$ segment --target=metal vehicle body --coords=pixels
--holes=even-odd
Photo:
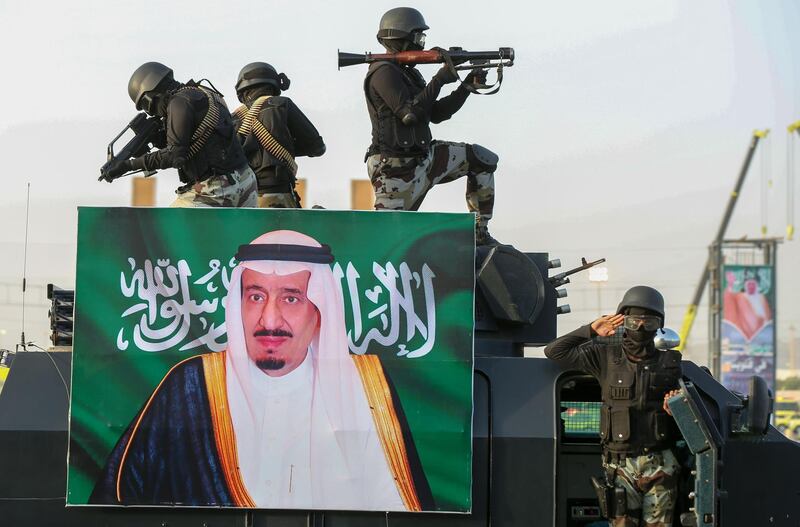
[[[211,526],[215,525],[287,527],[316,526],[515,526],[532,525],[566,527],[590,525],[598,520],[597,504],[588,478],[599,473],[600,447],[590,421],[578,426],[575,415],[592,415],[592,407],[599,405],[600,389],[594,378],[576,371],[564,371],[547,359],[512,356],[476,356],[474,382],[473,503],[470,515],[438,514],[269,511],[202,509],[65,507],[68,396],[60,377],[69,380],[71,353],[16,353],[4,390],[0,395],[0,451],[2,455],[0,486],[0,516],[3,525]],[[758,525],[797,526],[800,519],[796,506],[800,485],[800,447],[770,426],[764,435],[746,431],[747,404],[717,383],[706,371],[689,362],[684,362],[684,400],[687,405],[681,428],[687,438],[683,451],[686,465],[681,484],[680,512],[690,513],[687,519],[698,518],[696,525],[747,526]],[[694,507],[697,517],[688,508]]]
[[[600,475],[599,412],[601,392],[597,381],[585,373],[563,370],[549,359],[523,357],[524,344],[545,343],[555,338],[557,314],[566,310],[555,305],[566,294],[554,288],[568,283],[573,270],[549,276],[549,269],[561,266],[545,253],[524,254],[507,246],[479,248],[475,308],[472,481],[472,510],[470,514],[265,511],[207,508],[65,507],[71,352],[16,352],[0,400],[0,525],[114,526],[369,527],[525,526],[568,527],[592,526],[601,520],[590,476]],[[773,405],[763,380],[749,397],[739,397],[723,387],[704,369],[684,361],[682,393],[669,401],[684,440],[678,450],[683,466],[675,525],[746,527],[757,525],[797,527],[800,520],[796,505],[800,487],[800,446],[767,424]],[[594,264],[585,262],[578,270]]]

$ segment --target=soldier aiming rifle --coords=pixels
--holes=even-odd
[[[494,201],[494,175],[499,157],[482,145],[433,140],[429,125],[447,120],[462,107],[469,95],[491,87],[486,85],[486,67],[498,67],[498,89],[503,67],[513,64],[513,50],[505,47],[498,52],[480,52],[471,54],[460,49],[423,51],[426,31],[429,27],[420,12],[412,8],[402,7],[389,10],[381,17],[377,39],[388,53],[384,55],[366,55],[340,54],[340,66],[366,62],[371,64],[363,85],[372,126],[372,141],[365,157],[367,168],[375,193],[375,209],[417,210],[429,190],[435,185],[467,177],[467,205],[469,210],[476,213],[476,240],[478,244],[493,245],[499,243],[488,233],[488,222],[492,216]],[[414,64],[444,62],[443,66],[427,84]],[[442,86],[457,81],[461,83],[449,96],[438,98]],[[463,82],[458,77],[459,69],[470,69]],[[464,64],[470,60],[478,64]]]
[[[151,117],[140,114],[125,128],[134,130],[135,137],[115,155],[112,144],[123,134],[118,135],[109,146],[109,160],[101,169],[100,179],[110,182],[129,173],[143,172],[148,176],[159,169],[176,168],[183,185],[176,190],[178,196],[171,206],[178,207],[208,207],[212,206],[245,207],[256,207],[256,177],[248,164],[236,135],[230,114],[221,95],[216,89],[193,82],[181,83],[174,80],[172,68],[156,62],[148,62],[136,69],[128,83],[128,92],[137,109]],[[150,144],[159,149],[150,153]]]

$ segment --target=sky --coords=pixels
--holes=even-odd
[[[800,119],[798,65],[800,5],[793,1],[756,2],[622,1],[511,2],[441,1],[415,4],[429,24],[427,44],[476,50],[513,46],[517,57],[498,95],[470,98],[454,119],[433,127],[434,138],[479,143],[500,155],[492,235],[527,252],[548,252],[572,268],[583,258],[607,258],[609,281],[599,288],[579,274],[568,288],[572,313],[558,317],[562,333],[613,309],[627,287],[644,283],[661,289],[667,300],[667,326],[679,328],[754,129],[771,129],[768,140],[759,147],[728,232],[728,238],[758,237],[765,215],[770,236],[783,236],[787,225],[787,148],[800,149],[800,136],[789,142],[786,126]],[[233,1],[223,4],[199,1],[73,2],[0,2],[0,35],[4,72],[0,88],[0,152],[4,181],[0,219],[0,348],[14,347],[22,329],[21,280],[25,263],[26,188],[30,184],[25,325],[27,336],[46,348],[47,307],[43,288],[48,282],[70,289],[74,284],[77,206],[124,206],[130,203],[130,182],[97,183],[107,143],[135,114],[126,89],[131,72],[143,62],[157,60],[172,67],[178,80],[207,78],[225,94],[230,108],[237,106],[234,85],[239,68],[252,61],[269,61],[293,81],[287,93],[318,127],[329,149],[323,158],[300,159],[300,176],[308,179],[308,202],[334,209],[348,209],[350,180],[367,178],[363,156],[369,141],[369,123],[361,87],[366,68],[357,65],[337,72],[335,51],[379,51],[375,36],[380,15],[397,4],[382,2]],[[800,255],[797,240],[780,244],[778,263],[778,337],[785,341],[800,324],[798,263]],[[433,189],[421,210],[464,211],[464,181]],[[702,305],[686,352],[696,361],[705,362],[708,308]],[[158,205],[169,205],[178,182],[174,170],[158,174]],[[430,78],[437,66],[421,66],[422,73]]]

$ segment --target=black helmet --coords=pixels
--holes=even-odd
[[[421,13],[416,9],[408,7],[399,7],[387,11],[382,17],[380,21],[377,36],[378,41],[382,43],[383,40],[405,40],[413,42],[413,38],[412,33],[417,32],[418,34],[425,30],[429,29]]]
[[[166,79],[173,80],[173,70],[163,64],[156,62],[147,62],[135,70],[129,81],[128,88],[129,96],[137,107],[141,99],[144,94],[153,90]]]
[[[283,91],[287,90],[290,85],[290,81],[284,73],[279,74],[273,66],[264,62],[253,62],[243,67],[238,76],[236,84],[236,91],[241,101],[241,94],[245,89],[253,86],[265,84],[270,85],[278,90]]]
[[[661,318],[663,328],[663,322],[665,317],[664,300],[660,292],[653,288],[648,286],[640,286],[631,287],[624,295],[622,300],[617,309],[617,314],[622,314],[626,308],[635,307],[646,309],[657,313]]]

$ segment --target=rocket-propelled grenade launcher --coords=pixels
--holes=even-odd
[[[514,57],[514,49],[509,47],[502,47],[497,51],[466,51],[461,48],[454,47],[447,50],[436,48],[430,50],[406,51],[391,53],[372,53],[358,54],[338,52],[338,68],[354,65],[382,61],[389,61],[404,65],[417,64],[445,63],[448,56],[458,71],[462,70],[493,67],[498,65],[509,66],[513,65]]]
[[[392,53],[373,53],[367,52],[360,54],[338,52],[338,68],[361,64],[368,64],[380,61],[388,61],[403,65],[444,63],[454,71],[497,69],[497,81],[490,85],[481,85],[474,87],[461,81],[461,84],[471,92],[481,94],[492,94],[499,90],[503,76],[503,68],[513,66],[515,55],[514,49],[510,47],[502,47],[495,51],[466,51],[459,47],[452,47],[447,50],[440,48],[435,48],[428,50],[417,50]],[[488,92],[477,91],[495,88]]]
[[[130,122],[109,144],[107,148],[107,161],[100,169],[101,175],[98,180],[111,182],[115,179],[140,172],[144,172],[145,177],[156,173],[140,170],[133,171],[114,178],[109,177],[108,170],[116,163],[144,155],[151,150],[151,145],[156,146],[165,142],[165,131],[163,118],[155,117],[149,117],[144,112],[137,114]],[[134,133],[134,137],[117,152],[114,152],[114,145],[129,129]]]

